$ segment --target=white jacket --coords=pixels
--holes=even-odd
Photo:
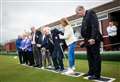
[[[64,35],[60,35],[60,39],[65,39],[66,43],[68,46],[74,42],[78,41],[77,40],[77,37],[76,39],[75,35],[73,31],[73,28],[69,25],[67,25],[64,29]]]

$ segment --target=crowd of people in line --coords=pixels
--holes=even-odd
[[[44,27],[39,30],[35,30],[37,29],[34,27],[31,28],[31,33],[25,33],[21,36],[18,36],[18,39],[16,41],[16,45],[19,55],[19,59],[21,64],[26,64],[30,66],[38,67],[43,69],[47,67],[49,68],[53,66],[54,66],[55,70],[59,70],[62,71],[64,70],[64,66],[63,61],[64,55],[63,53],[65,49],[68,45],[68,50],[69,56],[68,54],[69,62],[69,71],[65,73],[67,73],[71,72],[72,73],[75,68],[75,63],[74,52],[77,40],[77,39],[74,34],[72,27],[69,24],[68,20],[65,18],[64,18],[60,20],[60,22],[64,30],[64,32],[59,30],[58,28],[52,29],[49,27]]]
[[[39,30],[34,27],[31,28],[31,33],[26,33],[21,36],[18,36],[18,38],[16,41],[16,45],[18,52],[19,56],[20,64],[24,64],[44,69],[45,68],[55,67],[54,68],[54,70],[63,71],[64,69],[64,64],[63,60],[64,56],[64,53],[63,53],[66,48],[68,48],[68,59],[69,65],[67,71],[64,72],[67,74],[74,74],[75,66],[75,56],[74,52],[76,47],[77,39],[74,34],[73,28],[71,27],[70,23],[67,18],[63,18],[59,21],[60,25],[59,29],[63,29],[62,31],[57,28],[51,29],[51,27],[46,26],[39,29]],[[100,43],[102,40],[102,35],[100,34],[99,27],[98,19],[95,12],[92,10],[84,10],[86,9],[82,6],[78,6],[75,11],[78,16],[83,17],[82,26],[80,32],[84,40],[82,41],[81,41],[80,45],[81,47],[85,47],[87,51],[87,56],[89,69],[87,73],[83,76],[90,76],[89,79],[100,79],[101,73],[101,62],[100,47]]]

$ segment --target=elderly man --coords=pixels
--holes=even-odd
[[[39,30],[38,32],[35,27],[33,27],[31,28],[32,34],[31,32],[32,38],[32,42],[33,50],[33,54],[35,63],[34,67],[38,67],[41,68],[42,66],[42,60],[41,47],[42,34]]]
[[[52,63],[51,59],[50,48],[50,43],[46,34],[45,35],[45,30],[46,29],[42,28],[42,39],[41,52],[42,56],[43,66],[42,68],[47,68],[45,67],[51,68]],[[46,61],[47,61],[47,62],[46,63]]]
[[[102,37],[99,31],[99,26],[98,19],[95,12],[92,10],[84,10],[86,9],[82,6],[78,6],[76,9],[76,14],[82,17],[83,17],[82,25],[81,30],[81,34],[84,39],[84,41],[80,44],[85,44],[87,51],[87,55],[89,67],[89,69],[88,73],[83,76],[90,76],[89,79],[100,79],[101,71],[101,62],[100,47],[100,42],[102,39]]]

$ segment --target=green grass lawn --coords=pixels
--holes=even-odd
[[[20,65],[17,58],[16,60],[14,57],[15,56],[10,56],[0,55],[0,82],[91,82],[93,81],[84,80],[83,77],[72,77],[59,74],[43,70],[39,69],[32,68]],[[114,61],[115,62],[109,61],[103,61],[102,66],[102,75],[105,76],[115,78],[117,79],[113,82],[120,82],[120,62]],[[77,59],[76,62],[76,67],[77,69],[75,70],[82,72],[87,72],[88,68],[87,62],[88,61],[84,60]],[[65,66],[67,63],[65,59],[65,61]]]

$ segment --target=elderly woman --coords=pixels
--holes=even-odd
[[[61,25],[64,30],[64,35],[59,35],[60,39],[65,39],[65,41],[68,47],[68,55],[69,63],[69,67],[67,71],[66,70],[65,74],[74,74],[75,66],[75,58],[74,53],[76,45],[76,42],[77,40],[74,34],[73,29],[66,18],[64,18],[60,20],[60,23]]]

